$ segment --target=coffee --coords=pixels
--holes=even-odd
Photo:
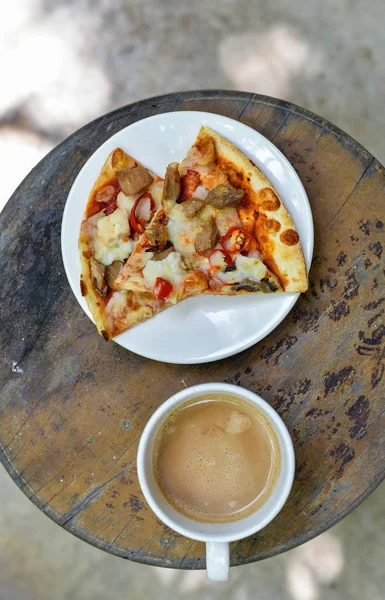
[[[221,523],[236,521],[254,512],[265,503],[272,491],[279,475],[280,465],[280,454],[278,440],[273,428],[265,416],[255,405],[235,396],[224,394],[212,394],[199,397],[180,406],[170,413],[158,430],[154,445],[153,462],[154,474],[160,490],[171,505],[182,514],[200,522]]]

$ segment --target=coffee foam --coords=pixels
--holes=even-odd
[[[154,473],[159,486],[166,499],[180,512],[196,520],[207,522],[226,522],[240,519],[257,510],[268,498],[278,478],[280,465],[279,444],[273,427],[258,408],[240,398],[223,394],[216,394],[197,398],[177,408],[160,426],[154,446]]]

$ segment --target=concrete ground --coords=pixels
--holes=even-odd
[[[333,121],[366,146],[380,161],[385,162],[384,112],[385,82],[385,46],[383,8],[381,1],[361,2],[354,0],[325,0],[321,3],[298,0],[218,0],[214,2],[171,0],[19,0],[3,4],[0,25],[0,66],[3,80],[0,98],[0,163],[5,176],[0,187],[0,209],[20,181],[47,151],[82,124],[114,108],[144,97],[185,89],[214,88],[241,89],[280,97],[297,103]],[[360,599],[385,599],[385,572],[383,568],[385,521],[384,486],[375,492],[361,507],[330,531],[305,546],[273,559],[232,570],[231,580],[226,586],[208,583],[203,572],[184,572],[146,567],[109,556],[62,531],[29,502],[0,467],[0,600],[85,600],[137,598],[204,598],[321,600]]]

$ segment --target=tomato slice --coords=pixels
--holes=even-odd
[[[169,281],[164,279],[160,277],[157,277],[155,282],[154,291],[153,291],[155,298],[160,300],[164,300],[170,296],[173,291],[173,285]]]
[[[228,231],[222,239],[221,242],[222,247],[229,252],[242,252],[248,250],[252,242],[252,238],[247,232],[242,229],[238,227],[233,227]]]
[[[223,270],[228,266],[232,266],[234,263],[232,258],[230,254],[227,250],[223,249],[216,248],[210,253],[209,258],[210,265],[212,270],[215,271],[220,269]]]
[[[145,192],[136,200],[131,210],[129,220],[130,227],[135,231],[139,233],[143,233],[145,229],[145,225],[150,221],[153,213],[155,209],[155,204],[151,194],[149,192]]]

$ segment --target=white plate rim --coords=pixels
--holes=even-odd
[[[277,147],[274,143],[269,140],[258,131],[239,121],[220,114],[196,110],[194,111],[169,111],[155,114],[139,120],[121,129],[104,141],[91,155],[80,170],[72,185],[65,204],[63,212],[61,230],[61,246],[62,258],[66,275],[72,291],[80,306],[90,319],[94,323],[92,316],[84,299],[80,293],[80,286],[75,284],[71,271],[71,266],[67,260],[66,241],[66,234],[69,212],[72,199],[85,171],[89,168],[90,163],[103,154],[106,148],[110,146],[116,138],[120,138],[126,130],[138,127],[144,122],[151,121],[157,122],[163,118],[182,114],[186,119],[190,115],[198,115],[203,119],[213,120],[218,119],[238,129],[243,129],[260,141],[279,158],[281,163],[291,172],[300,193],[302,205],[306,212],[307,220],[307,250],[303,247],[307,269],[309,270],[311,265],[314,247],[314,227],[311,208],[304,186],[297,173],[287,158]],[[269,335],[286,317],[293,308],[299,297],[299,293],[285,294],[285,296],[291,296],[291,300],[284,311],[279,313],[279,317],[265,330],[242,343],[238,343],[222,352],[207,356],[188,358],[178,358],[171,360],[156,353],[152,355],[129,348],[121,339],[127,331],[115,337],[113,341],[127,350],[145,358],[171,364],[201,364],[224,359],[239,353],[251,347]],[[104,161],[112,150],[110,149],[106,152]],[[257,163],[263,173],[263,166]],[[88,195],[84,200],[84,209],[87,199]],[[286,205],[284,196],[281,192],[280,192]],[[188,302],[191,298],[183,301]],[[166,311],[171,311],[172,307]],[[136,327],[140,327],[139,323]]]

